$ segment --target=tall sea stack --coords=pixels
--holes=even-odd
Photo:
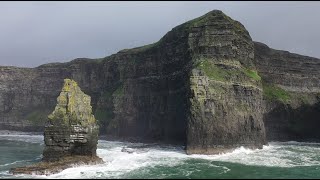
[[[90,95],[93,114],[98,121],[100,133],[122,138],[134,138],[140,141],[163,142],[186,145],[187,154],[214,154],[228,151],[241,146],[253,148],[262,148],[267,141],[292,140],[297,141],[320,140],[320,133],[316,128],[319,124],[320,84],[319,59],[273,49],[261,43],[252,41],[249,33],[242,24],[218,10],[213,11],[175,27],[163,36],[158,42],[140,47],[122,50],[112,55],[98,59],[79,58],[65,63],[52,63],[33,68],[0,67],[0,129],[27,131],[43,131],[47,117],[56,105],[56,99],[61,92],[61,85],[66,78],[75,80],[86,94]],[[46,126],[46,147],[43,160],[53,160],[63,153],[76,154],[81,151],[91,155],[92,146],[79,140],[64,138],[75,131],[70,126],[76,126],[80,116],[73,118],[66,105],[57,105],[65,110],[58,110],[50,116],[51,126]],[[54,128],[54,124],[64,127],[59,122],[70,124],[68,128]]]
[[[92,108],[90,104],[91,100],[90,96],[83,93],[75,81],[69,79],[65,79],[62,91],[57,99],[57,104],[54,111],[48,116],[49,120],[49,125],[46,126],[44,132],[45,148],[43,154],[43,159],[48,161],[57,160],[62,156],[77,155],[82,155],[95,156],[97,147],[98,135],[99,129],[94,116],[92,113]]]
[[[95,118],[92,113],[91,100],[90,96],[83,93],[75,81],[70,79],[65,79],[62,91],[57,99],[57,104],[53,112],[48,117],[48,124],[45,128],[44,135],[45,147],[43,153],[43,157],[42,162],[25,167],[14,168],[10,171],[15,174],[23,173],[28,174],[47,174],[56,173],[62,170],[70,167],[75,164],[90,164],[103,163],[102,159],[96,156],[96,152],[98,140],[98,133],[99,129]]]

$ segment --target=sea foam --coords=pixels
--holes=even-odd
[[[91,178],[117,178],[126,177],[126,174],[137,170],[140,172],[146,172],[153,168],[161,166],[176,168],[180,168],[191,160],[199,160],[210,168],[220,168],[222,173],[227,173],[231,170],[222,162],[234,163],[253,166],[280,167],[286,167],[309,166],[320,165],[320,143],[278,142],[272,142],[260,149],[253,150],[248,148],[240,147],[229,153],[225,153],[217,155],[187,155],[183,149],[183,147],[175,146],[162,146],[158,145],[154,146],[147,146],[146,151],[135,151],[132,153],[123,152],[121,151],[123,147],[133,147],[142,146],[145,144],[139,143],[128,143],[124,142],[99,140],[98,143],[97,155],[105,160],[105,164],[93,165],[76,166],[66,169],[60,173],[47,176],[30,176],[34,178]],[[19,141],[23,139],[33,139],[32,142],[39,142],[43,141],[43,136],[35,136],[31,138],[29,136],[23,135],[21,136],[14,136],[14,139]],[[195,166],[191,169],[181,170],[181,173],[188,175],[195,171],[202,171]],[[163,177],[166,177],[164,173]]]

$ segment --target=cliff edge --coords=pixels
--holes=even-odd
[[[296,108],[302,107],[300,103],[295,100],[296,95],[306,93],[311,95],[305,98],[306,105],[302,108],[306,115],[310,107],[316,116],[319,89],[319,74],[316,70],[319,64],[319,60],[314,58],[307,58],[287,52],[273,50],[260,43],[253,42],[249,33],[241,23],[232,19],[219,10],[213,10],[202,16],[182,24],[172,29],[157,42],[144,46],[131,49],[125,49],[105,58],[97,59],[87,59],[81,58],[65,63],[57,63],[44,65],[34,68],[0,67],[0,80],[1,84],[0,93],[0,129],[21,130],[27,131],[42,130],[45,124],[43,120],[55,106],[55,98],[59,95],[60,85],[65,78],[74,79],[85,93],[91,96],[92,109],[100,128],[100,133],[125,138],[134,138],[140,141],[164,142],[184,144],[188,154],[198,153],[205,154],[212,154],[229,151],[237,147],[242,146],[253,148],[261,148],[268,140],[286,139],[295,140],[296,136],[288,133],[289,120]],[[302,119],[309,116],[302,115],[293,123],[296,128],[301,124],[309,124]],[[293,93],[289,106],[286,92]],[[299,137],[304,137],[303,133],[307,128],[300,132]],[[289,134],[288,138],[281,138]],[[316,122],[313,117],[312,124]]]

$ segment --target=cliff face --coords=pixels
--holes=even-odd
[[[82,83],[84,89],[94,96],[97,91],[96,85],[100,87],[100,83],[95,81],[95,73],[99,73],[97,66],[93,66],[96,64],[86,63],[86,59],[80,62],[77,60],[69,63],[61,63],[44,65],[34,68],[0,67],[0,108],[1,106],[0,115],[0,129],[31,131],[42,131],[48,115],[54,108],[56,104],[56,99],[59,95],[64,78],[69,78],[76,77],[73,78]]]
[[[283,62],[277,61],[273,62],[271,57],[278,57],[274,51],[252,41],[250,35],[240,23],[231,19],[220,11],[212,11],[203,16],[185,23],[174,28],[156,43],[137,48],[123,50],[115,54],[102,59],[77,59],[67,63],[49,64],[30,69],[10,67],[1,67],[0,74],[1,87],[0,92],[0,129],[29,130],[43,130],[46,116],[53,110],[64,78],[74,79],[85,93],[92,97],[91,103],[94,114],[100,125],[100,132],[122,137],[136,137],[142,140],[156,140],[179,143],[187,143],[187,153],[217,153],[232,149],[241,145],[248,147],[262,147],[266,142],[264,121],[267,125],[267,135],[272,132],[273,119],[279,115],[272,115],[272,110],[279,102],[273,99],[272,90],[267,96],[264,90],[274,89],[274,84],[282,85],[300,92],[306,92],[300,82],[309,83],[312,93],[317,89],[318,77],[316,70],[317,60],[309,61],[308,68],[313,69],[314,75],[303,78],[304,73],[310,70],[302,70],[298,73],[294,66],[303,68],[298,60],[300,56],[291,64],[287,64],[285,55],[281,55]],[[301,76],[301,78],[293,78],[289,75],[284,78],[277,78],[278,74],[284,72],[289,72]],[[268,102],[265,97],[271,98]],[[270,70],[270,64],[274,65]]]
[[[190,102],[191,100],[190,113],[187,132],[187,154],[197,153],[212,154],[222,152],[236,147],[243,146],[257,148],[261,148],[266,143],[264,127],[262,120],[262,113],[264,109],[262,102],[262,94],[260,78],[256,72],[253,62],[254,54],[254,50],[253,43],[248,33],[240,23],[231,19],[222,13],[213,13],[195,20],[196,21],[189,36],[189,43],[192,51],[194,66],[190,77],[191,85]]]
[[[320,104],[320,75],[319,71],[320,65],[320,59],[300,55],[272,49],[261,43],[255,41],[255,63],[263,81],[264,95],[264,99],[266,106],[266,112],[264,115],[264,121],[266,128],[267,136],[268,140],[275,140],[280,141],[292,140],[307,141],[305,140],[319,141],[320,137],[320,134],[315,127],[319,126]]]

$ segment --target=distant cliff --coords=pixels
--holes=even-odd
[[[107,57],[100,59],[77,59],[67,63],[60,63],[48,64],[33,68],[0,67],[0,129],[7,129],[29,131],[42,131],[46,117],[54,108],[64,78],[71,78],[78,82],[83,91],[91,96],[93,109],[96,118],[99,122],[101,133],[113,135],[119,137],[136,137],[142,140],[161,141],[176,143],[186,143],[188,154],[197,153],[213,154],[226,151],[239,146],[258,148],[267,143],[266,137],[273,140],[302,138],[306,129],[299,129],[301,124],[308,126],[312,126],[309,121],[316,123],[315,118],[306,120],[300,110],[305,112],[306,118],[309,110],[315,113],[319,113],[317,104],[320,90],[318,69],[320,60],[316,59],[271,49],[260,43],[253,42],[249,34],[243,25],[227,16],[220,11],[214,10],[200,17],[175,27],[156,43],[132,49],[126,49]],[[316,131],[309,136],[318,138]],[[294,122],[290,122],[292,116],[296,117]]]
[[[320,141],[320,132],[316,129],[320,123],[320,59],[300,55],[272,49],[261,43],[255,42],[255,64],[263,80],[264,96],[266,107],[266,112],[264,115],[264,121],[266,128],[267,136],[268,140],[287,141],[287,140],[308,141]]]

